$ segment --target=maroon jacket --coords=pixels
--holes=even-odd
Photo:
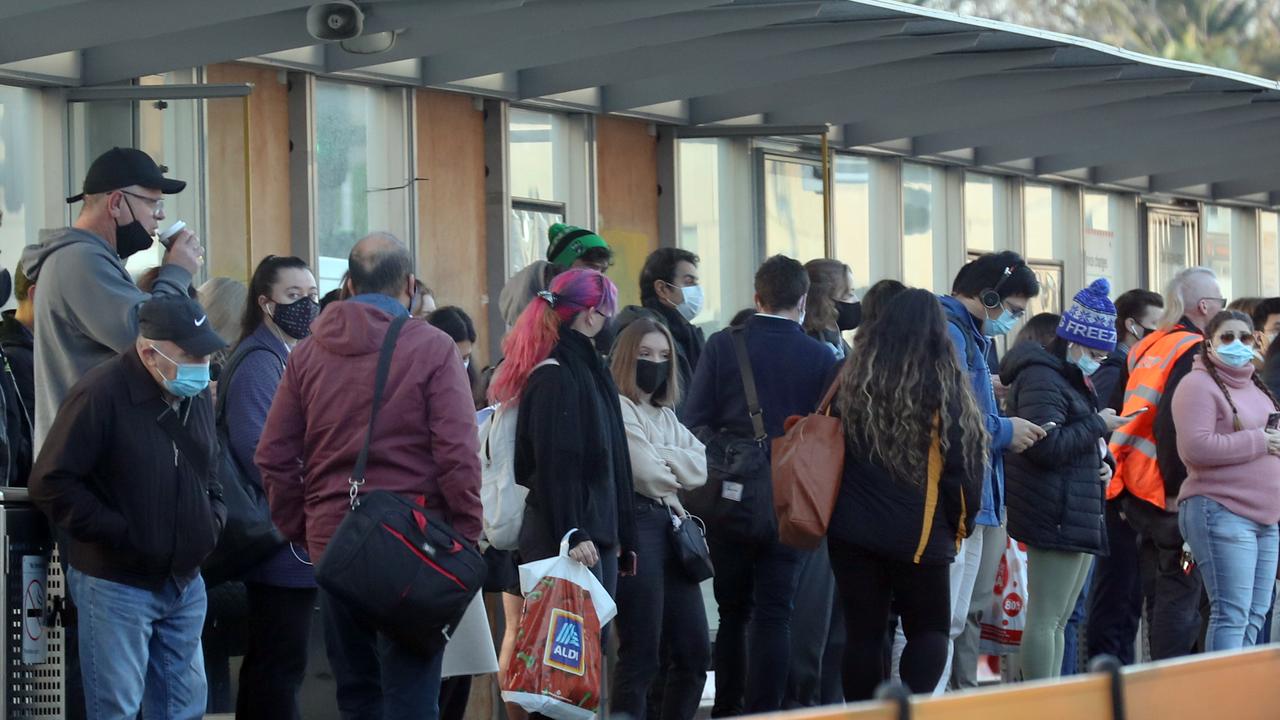
[[[313,336],[294,348],[272,404],[255,457],[271,507],[273,520],[288,539],[307,542],[311,557],[317,561],[349,509],[349,478],[365,437],[370,415],[378,355],[392,316],[368,303],[348,301],[331,305],[313,324]],[[424,322],[409,320],[402,329],[396,345],[369,454],[364,491],[387,490],[409,497],[425,496],[428,508],[441,510],[449,524],[474,542],[481,534],[480,471],[475,413],[466,373],[451,337]]]

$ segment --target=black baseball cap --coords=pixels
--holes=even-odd
[[[138,309],[139,329],[142,338],[175,342],[185,352],[193,356],[207,356],[229,345],[213,329],[203,308],[194,300],[181,296],[162,296],[153,298],[143,303]]]
[[[146,152],[133,148],[114,147],[94,160],[87,173],[80,194],[67,198],[68,203],[78,202],[87,194],[104,193],[135,185],[160,191],[165,194],[180,193],[186,186],[186,182],[164,177],[163,172],[168,169],[158,165]]]

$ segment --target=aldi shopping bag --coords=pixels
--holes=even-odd
[[[513,658],[501,683],[503,700],[558,720],[589,720],[597,714],[600,702],[602,667],[601,629],[616,615],[616,605],[605,589],[588,568],[568,556],[568,540],[573,531],[562,539],[559,556],[522,565],[519,569],[524,602]]]
[[[1005,551],[1000,561],[989,606],[985,610],[981,624],[980,654],[1003,656],[1018,652],[1026,622],[1027,594],[1027,557],[1025,544],[1007,538]]]

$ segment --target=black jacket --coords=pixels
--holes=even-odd
[[[1098,414],[1095,393],[1078,368],[1051,354],[1038,344],[1025,343],[1012,349],[1001,372],[1001,381],[1010,387],[1008,399],[1011,414],[1038,424],[1059,423],[1046,437],[1021,454],[1005,454],[1008,530],[1011,537],[1039,549],[1106,554],[1108,549],[1104,517],[1105,487],[1098,473],[1104,461],[1099,442],[1106,432],[1106,424]]]
[[[1175,498],[1179,495],[1181,487],[1187,476],[1187,470],[1177,449],[1177,433],[1172,412],[1172,399],[1179,383],[1191,372],[1195,355],[1199,353],[1199,345],[1181,355],[1171,368],[1161,400],[1157,407],[1153,429],[1157,448],[1157,463],[1161,473],[1167,498]],[[1184,317],[1179,323],[1176,330],[1204,334],[1190,320]]]
[[[828,531],[831,536],[893,560],[923,564],[948,564],[953,561],[962,538],[972,532],[974,521],[981,508],[984,476],[968,476],[964,465],[962,437],[954,412],[943,467],[938,483],[936,504],[930,507],[926,503],[928,478],[920,478],[917,485],[896,479],[852,438],[848,441],[841,485]],[[932,519],[926,528],[926,518]]]
[[[520,538],[520,549],[524,562],[556,555],[562,535],[575,528],[579,531],[570,544],[589,539],[603,550],[621,547],[625,551],[635,549],[635,530],[632,502],[634,493],[630,461],[617,387],[596,353],[591,339],[565,327],[551,356],[561,364],[535,369],[521,397],[517,422],[514,463],[516,481],[529,489]]]
[[[106,580],[152,589],[161,588],[169,578],[191,579],[215,546],[226,516],[217,476],[216,439],[212,409],[208,392],[172,407],[165,400],[156,381],[132,349],[92,369],[72,389],[62,405],[34,466],[30,486],[31,499],[70,540],[66,549],[68,564],[82,572]]]
[[[16,319],[14,311],[5,311],[0,322],[0,346],[9,360],[21,399],[28,411],[34,415],[34,366],[33,362],[34,340],[32,333]]]
[[[701,328],[689,322],[677,311],[655,298],[644,301],[643,306],[628,306],[618,313],[617,319],[611,326],[611,341],[615,342],[618,335],[632,322],[641,317],[648,317],[666,326],[672,334],[675,344],[678,376],[680,381],[681,403],[676,409],[678,414],[682,415],[683,400],[688,396],[693,378],[706,344],[705,336]]]
[[[1128,347],[1118,344],[1114,352],[1110,353],[1090,379],[1096,392],[1100,407],[1109,407],[1119,413],[1123,410],[1124,392],[1128,377]]]

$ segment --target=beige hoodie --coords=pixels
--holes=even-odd
[[[677,496],[677,491],[694,489],[703,485],[707,478],[705,447],[690,431],[681,424],[672,409],[656,407],[648,403],[637,404],[625,397],[620,397],[622,416],[629,446],[635,490],[644,496],[661,501],[683,515],[684,510]]]

